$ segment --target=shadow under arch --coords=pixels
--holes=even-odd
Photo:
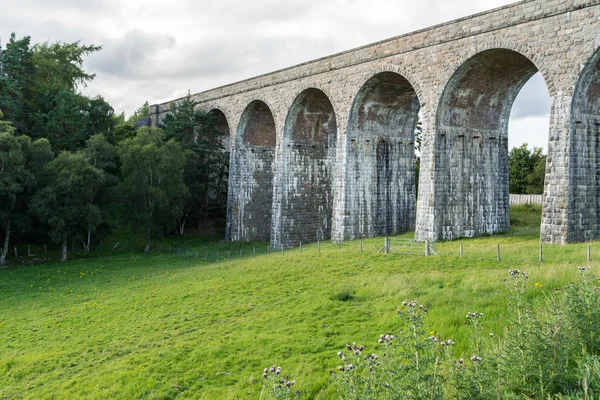
[[[600,48],[597,48],[587,61],[580,74],[575,87],[571,107],[571,120],[570,124],[571,138],[571,150],[574,154],[570,158],[569,173],[570,177],[569,210],[569,221],[572,221],[567,232],[567,242],[577,242],[595,240],[600,239]]]
[[[435,213],[437,220],[438,237],[445,240],[502,232],[509,228],[508,124],[513,104],[519,92],[528,80],[539,71],[529,58],[514,50],[498,48],[483,51],[465,61],[455,72],[447,83],[439,103],[436,118],[435,173]]]
[[[285,247],[295,246],[302,242],[308,242],[329,239],[331,235],[333,200],[333,172],[336,156],[337,124],[333,105],[325,93],[317,88],[310,88],[301,92],[294,100],[288,112],[283,131],[282,153],[281,214],[279,224],[281,245]]]
[[[230,148],[231,134],[229,122],[224,112],[217,108],[212,108],[207,113],[218,135],[215,139],[221,142],[222,149],[221,160],[212,164],[217,167],[209,178],[214,179],[215,183],[212,189],[207,192],[208,198],[216,201],[216,203],[223,206],[217,210],[205,210],[211,214],[209,219],[220,218],[226,219],[225,228],[225,239],[228,235],[229,215],[229,207],[224,206],[229,203],[229,198],[231,191],[229,186],[230,178],[231,149]],[[223,228],[220,224],[219,231]]]
[[[267,104],[260,100],[251,101],[243,112],[239,123],[235,149],[235,171],[232,171],[232,185],[236,186],[232,194],[231,221],[229,228],[230,240],[265,241],[270,241],[273,194],[273,167],[276,139],[276,129],[273,115]]]
[[[346,234],[347,238],[370,237],[396,234],[414,229],[416,214],[416,202],[414,133],[420,107],[420,103],[415,89],[407,79],[396,72],[385,71],[376,74],[366,81],[357,93],[350,111],[347,134],[347,159],[346,182],[347,215]]]

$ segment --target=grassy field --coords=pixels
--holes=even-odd
[[[395,332],[396,311],[402,301],[415,299],[430,306],[428,327],[456,341],[459,352],[467,348],[468,335],[463,322],[466,311],[485,312],[490,331],[501,336],[503,316],[506,312],[505,290],[502,281],[510,267],[528,271],[531,278],[530,298],[540,302],[556,288],[575,279],[578,265],[598,266],[593,256],[600,258],[600,244],[592,244],[592,263],[586,263],[586,245],[544,246],[544,263],[538,263],[540,209],[531,206],[512,209],[512,229],[508,234],[462,241],[465,257],[459,258],[459,241],[436,244],[438,256],[428,257],[393,253],[388,255],[378,253],[384,239],[365,240],[361,254],[358,242],[344,243],[340,250],[332,243],[322,244],[320,255],[316,245],[305,246],[301,254],[299,249],[248,258],[215,261],[164,253],[144,255],[134,252],[73,261],[66,264],[53,264],[0,270],[0,398],[82,399],[260,398],[262,369],[275,363],[296,380],[303,398],[335,398],[327,372],[338,365],[337,351],[353,340],[376,350],[379,334]],[[180,244],[193,252],[227,252],[229,244],[213,242],[188,242]],[[255,244],[243,244],[233,250],[250,254]],[[496,261],[496,245],[500,244],[502,261]]]

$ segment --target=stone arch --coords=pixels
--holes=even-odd
[[[337,123],[333,104],[321,89],[309,88],[301,92],[294,100],[288,111],[283,130],[282,155],[282,196],[280,228],[281,232],[280,242],[284,247],[294,246],[301,242],[329,239],[331,235],[333,200],[333,169],[336,157]]]
[[[236,187],[235,192],[232,196],[230,234],[232,240],[266,241],[270,240],[273,193],[273,165],[276,141],[276,131],[274,117],[268,105],[263,100],[253,100],[247,106],[243,112],[239,122],[235,150],[236,167],[233,173]]]
[[[571,242],[595,240],[600,239],[600,48],[594,47],[594,52],[583,65],[573,91],[570,120],[571,148],[573,155],[570,160],[569,204],[569,220],[574,222],[567,234],[567,241]]]
[[[457,68],[445,87],[438,105],[436,116],[435,171],[436,181],[436,214],[439,219],[438,228],[442,239],[497,233],[509,229],[508,154],[508,123],[513,103],[524,84],[539,70],[532,60],[520,52],[505,48],[491,48],[478,53],[465,61]]]
[[[526,58],[534,65],[536,69],[543,77],[549,92],[550,97],[557,95],[557,86],[550,67],[547,67],[543,57],[531,48],[523,44],[511,41],[499,41],[493,40],[487,41],[481,44],[465,46],[468,50],[458,59],[453,63],[445,83],[441,90],[445,91],[450,81],[463,66],[470,60],[483,53],[494,50],[508,50],[520,54]]]
[[[382,71],[370,77],[362,86],[355,97],[350,111],[346,138],[347,160],[346,183],[347,199],[348,237],[368,237],[390,235],[414,229],[416,204],[414,134],[420,107],[418,95],[414,87],[404,76],[392,71]]]
[[[380,66],[364,74],[363,79],[354,84],[352,88],[353,98],[353,104],[360,91],[363,89],[366,83],[376,76],[385,73],[394,73],[404,78],[412,87],[422,107],[427,105],[420,100],[425,99],[423,88],[423,84],[420,78],[409,70],[397,64],[385,64],[387,65]]]

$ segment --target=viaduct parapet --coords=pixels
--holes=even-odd
[[[516,95],[531,76],[540,71],[551,96],[551,115],[540,240],[548,244],[600,240],[600,0],[526,0],[503,7],[193,95],[200,107],[220,117],[222,130],[229,135],[230,163],[227,234],[228,240],[269,240],[274,248],[294,246],[301,242],[329,239],[336,241],[416,230],[416,240],[438,240],[498,233],[509,228],[508,157],[508,120]],[[414,130],[420,113],[423,134],[417,199],[415,176]],[[156,125],[181,98],[152,106],[151,124]]]

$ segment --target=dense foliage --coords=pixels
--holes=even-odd
[[[32,241],[44,234],[61,247],[64,262],[67,256],[68,241],[89,251],[91,237],[101,226],[105,232],[115,228],[144,232],[149,244],[151,235],[161,235],[169,231],[183,234],[187,223],[199,224],[224,213],[226,196],[228,157],[222,145],[223,140],[210,114],[195,110],[196,104],[188,98],[165,119],[164,134],[160,128],[148,129],[149,106],[147,102],[126,119],[124,113],[116,115],[112,106],[101,97],[87,97],[79,91],[96,76],[83,70],[85,56],[101,50],[100,46],[57,42],[32,45],[29,36],[19,39],[13,33],[5,46],[0,46],[0,225],[2,235],[0,265],[5,263],[9,247],[21,241]]]
[[[513,148],[509,154],[509,192],[513,194],[542,194],[544,189],[544,185],[546,162],[546,157],[542,152],[542,148],[535,148],[531,151],[526,143],[518,147]]]

